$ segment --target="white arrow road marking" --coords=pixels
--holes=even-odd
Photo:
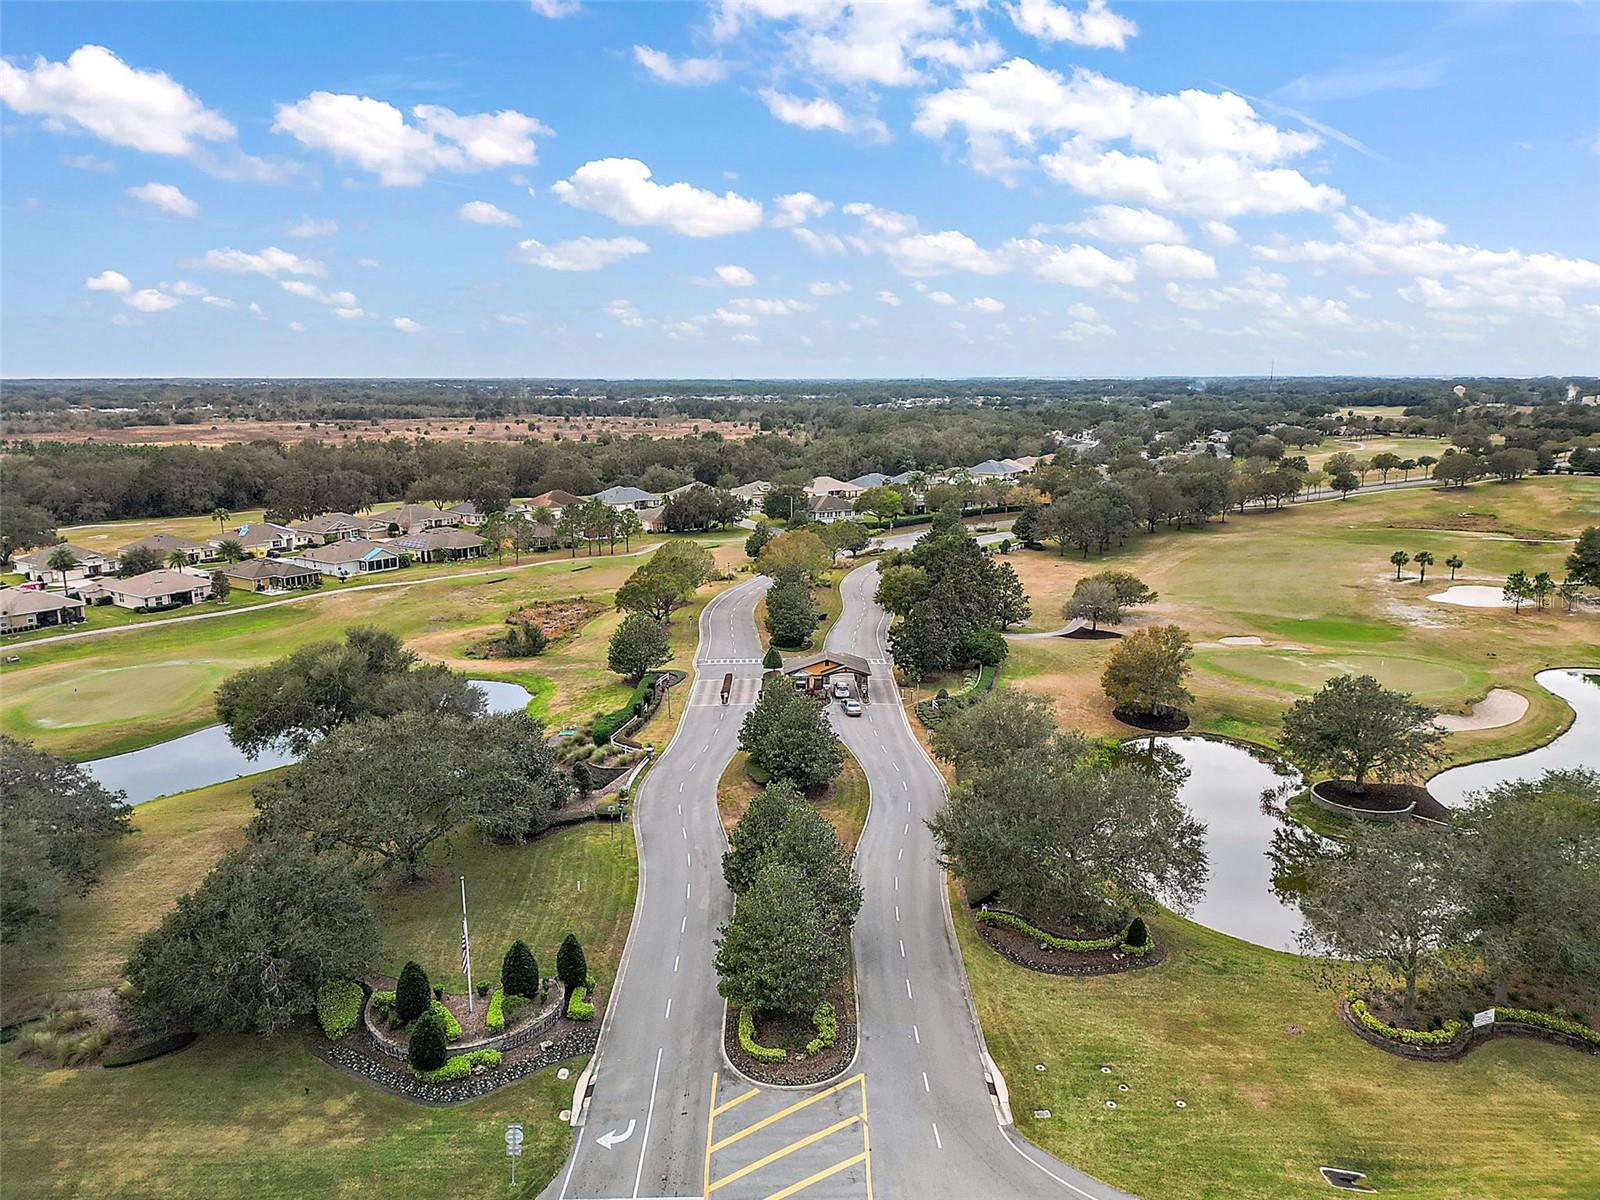
[[[615,1129],[596,1138],[596,1143],[610,1150],[617,1144],[627,1141],[634,1131],[636,1123],[635,1119],[630,1119],[625,1130],[619,1134]]]

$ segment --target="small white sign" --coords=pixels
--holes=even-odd
[[[1496,1010],[1493,1008],[1474,1013],[1472,1024],[1474,1028],[1484,1027],[1493,1024],[1496,1018]]]
[[[513,1123],[508,1125],[505,1135],[506,1152],[508,1156],[517,1157],[522,1154],[524,1139],[524,1133],[523,1126],[519,1123]]]

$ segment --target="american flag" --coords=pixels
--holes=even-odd
[[[463,974],[470,974],[470,945],[466,921],[464,916],[461,943],[461,957]]]

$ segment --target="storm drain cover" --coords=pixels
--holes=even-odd
[[[1366,1177],[1364,1172],[1354,1170],[1323,1166],[1318,1169],[1326,1182],[1337,1188],[1364,1194],[1376,1194],[1376,1189],[1364,1186],[1362,1182]]]
[[[1033,1117],[1040,1120],[1049,1119],[1051,1116],[1051,1110],[1045,1109],[1035,1109],[1033,1112]]]

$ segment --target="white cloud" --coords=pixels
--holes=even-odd
[[[342,319],[351,320],[366,317],[371,315],[363,309],[359,307],[351,306],[353,307],[338,307],[334,308],[334,315]]]
[[[1066,227],[1068,231],[1079,233],[1102,240],[1123,243],[1180,243],[1186,241],[1186,235],[1180,226],[1168,217],[1150,210],[1114,205],[1099,205],[1088,210],[1082,219]]]
[[[1137,267],[1131,259],[1115,259],[1096,248],[1075,244],[1065,248],[1033,239],[1012,239],[1004,248],[1006,255],[1022,269],[1045,281],[1073,287],[1090,288],[1109,287],[1131,283],[1137,276]]]
[[[193,261],[190,265],[241,273],[256,273],[272,278],[282,274],[322,277],[327,276],[327,267],[319,261],[304,258],[274,246],[268,246],[255,253],[241,251],[230,247],[208,251],[202,258]]]
[[[381,267],[381,262],[374,258],[364,257],[358,260],[358,265],[364,268],[371,269],[377,269]]]
[[[392,325],[396,330],[407,333],[419,333],[423,331],[423,326],[409,317],[401,316],[393,319]]]
[[[549,19],[561,19],[573,15],[579,11],[580,7],[579,0],[530,0],[532,12],[536,15]]]
[[[712,318],[726,325],[747,327],[752,326],[757,322],[754,315],[735,311],[726,307],[720,307],[711,314]]]
[[[983,275],[999,275],[1010,269],[1002,256],[982,248],[969,236],[959,231],[947,230],[936,233],[907,236],[888,243],[884,248],[891,261],[902,274],[914,277],[926,277],[954,270],[960,270]]]
[[[813,131],[826,129],[844,133],[866,132],[881,139],[887,137],[887,130],[881,121],[869,116],[851,116],[835,101],[823,95],[806,99],[773,89],[763,89],[761,96],[772,116],[786,124]]]
[[[760,337],[746,333],[735,334],[732,340],[738,343],[750,345],[757,345],[761,344]]]
[[[66,165],[75,169],[98,173],[115,171],[115,163],[110,160],[101,158],[91,153],[71,155],[63,155],[61,161]]]
[[[1170,94],[1147,93],[1080,67],[1067,77],[1017,57],[991,70],[966,76],[961,85],[922,97],[913,128],[934,140],[960,128],[968,141],[968,161],[977,170],[1006,175],[1026,169],[1046,136],[1063,139],[1058,148],[1037,158],[1048,174],[1088,195],[1210,216],[1334,208],[1344,199],[1333,187],[1312,184],[1297,171],[1276,164],[1309,152],[1321,143],[1316,133],[1281,129],[1262,119],[1242,96],[1192,89]],[[1109,146],[1126,141],[1128,150]]]
[[[927,292],[927,297],[930,301],[943,306],[952,306],[957,303],[956,298],[948,292],[941,290],[934,290]]]
[[[603,310],[606,315],[629,327],[642,327],[647,323],[637,308],[629,299],[617,299],[608,303]]]
[[[156,313],[168,310],[181,303],[180,299],[156,289],[142,289],[124,297],[123,302],[129,306],[146,313]]]
[[[636,158],[609,158],[586,163],[567,180],[557,182],[551,190],[566,203],[574,207],[599,212],[624,225],[660,225],[689,237],[711,237],[748,231],[762,224],[762,204],[728,191],[721,195],[681,182],[665,185],[652,181],[650,168]]]
[[[535,137],[553,132],[536,119],[513,110],[463,116],[437,105],[416,105],[411,109],[414,125],[394,105],[368,97],[317,91],[291,105],[278,105],[273,130],[288,133],[306,147],[321,150],[372,173],[386,186],[419,185],[437,169],[466,172],[516,165],[530,165],[536,161]]]
[[[461,220],[482,225],[516,227],[520,225],[519,218],[487,201],[475,200],[464,203],[457,211],[457,215]]]
[[[799,242],[819,257],[830,257],[845,254],[844,241],[836,234],[829,232],[819,232],[806,227],[797,227],[790,231]]]
[[[202,302],[208,305],[228,310],[237,308],[236,302],[219,296],[207,294],[202,298]]]
[[[1115,328],[1099,320],[1075,320],[1068,327],[1057,335],[1062,340],[1073,343],[1079,343],[1116,335]]]
[[[634,58],[655,78],[666,83],[682,86],[703,86],[719,82],[727,76],[727,64],[718,59],[687,57],[675,59],[667,53],[637,43],[633,48]]]
[[[889,290],[880,290],[877,294],[878,301],[886,306],[897,307],[901,306],[902,302],[901,298],[895,293]]]
[[[298,221],[285,227],[286,236],[298,238],[322,238],[334,235],[338,229],[338,223],[332,219],[316,219],[304,214]]]
[[[868,203],[854,202],[845,205],[842,211],[846,214],[857,218],[868,232],[890,236],[900,236],[911,233],[917,226],[917,220],[910,215],[891,210],[884,209]]]
[[[155,208],[174,216],[188,218],[197,216],[201,210],[199,204],[186,195],[175,185],[152,182],[127,189],[129,195]]]
[[[127,294],[131,289],[131,284],[127,277],[116,271],[108,269],[86,279],[84,285],[86,289],[94,291],[108,291],[120,294]]]
[[[518,244],[518,257],[523,261],[546,269],[571,272],[597,270],[636,255],[648,252],[649,247],[640,240],[630,237],[603,239],[581,237],[547,245],[535,239],[524,240]]]
[[[307,327],[301,322],[296,320],[289,322],[287,327],[293,332],[297,333],[304,333]]]
[[[1144,246],[1140,252],[1140,259],[1146,269],[1159,278],[1207,279],[1216,277],[1217,271],[1216,263],[1210,254],[1192,247],[1157,243]]]
[[[817,281],[808,285],[807,290],[811,295],[819,297],[829,297],[847,293],[852,290],[851,285],[843,281],[832,282],[824,281]]]
[[[288,278],[277,284],[284,290],[294,296],[341,309],[355,309],[355,294],[348,291],[324,291],[313,283],[307,283],[297,278]]]
[[[976,311],[988,314],[997,314],[1004,311],[1006,306],[998,299],[991,297],[980,297],[973,300],[968,307]]]
[[[84,44],[61,63],[38,58],[30,69],[0,59],[0,100],[21,114],[42,116],[59,129],[77,127],[114,144],[156,154],[194,158],[206,143],[230,142],[236,137],[235,127],[220,114],[209,109],[197,97],[162,71],[132,69],[105,47]]]
[[[1007,10],[1018,29],[1039,40],[1047,42],[1067,42],[1093,48],[1124,50],[1128,39],[1137,35],[1138,27],[1134,22],[1109,10],[1104,0],[1090,0],[1081,12],[1049,0],[1020,0],[1017,4],[1008,6]]]
[[[808,192],[796,192],[778,196],[773,203],[776,210],[771,223],[776,227],[788,227],[800,225],[812,219],[826,215],[834,207],[831,201],[822,200]]]
[[[727,302],[711,314],[712,319],[726,325],[745,327],[754,325],[757,318],[789,316],[815,310],[815,305],[800,300],[756,298],[739,298]]]
[[[1207,237],[1214,243],[1220,246],[1229,246],[1235,244],[1238,240],[1239,234],[1230,224],[1217,220],[1208,220],[1202,223],[1202,227]]]
[[[726,286],[743,288],[752,286],[757,282],[754,274],[744,267],[730,264],[718,266],[713,269],[713,273],[717,281]]]
[[[206,296],[208,291],[205,287],[191,281],[179,280],[171,284],[163,283],[161,287],[172,294],[185,297]]]

